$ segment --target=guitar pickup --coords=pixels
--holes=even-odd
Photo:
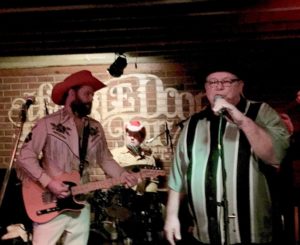
[[[41,215],[49,213],[58,211],[63,210],[61,208],[57,207],[52,207],[54,208],[49,208],[41,210],[39,210],[35,213],[38,215]]]

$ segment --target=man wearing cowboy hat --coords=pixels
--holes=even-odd
[[[133,215],[124,224],[120,222],[120,225],[129,238],[133,239],[134,244],[145,244],[146,241],[150,241],[154,244],[159,243],[161,239],[161,233],[163,226],[163,211],[164,207],[159,197],[159,193],[157,191],[159,182],[157,178],[147,178],[140,181],[136,186],[132,187],[136,194],[132,199],[132,205],[127,206]],[[125,124],[124,130],[125,132],[125,145],[111,150],[114,158],[121,166],[134,172],[138,172],[145,168],[156,166],[156,160],[153,155],[151,149],[143,147],[142,143],[144,142],[146,135],[146,130],[144,125],[138,120],[131,120]],[[126,203],[121,205],[127,205]]]
[[[21,149],[16,163],[20,171],[19,175],[24,184],[28,180],[37,183],[46,190],[50,192],[58,200],[70,197],[70,187],[58,177],[67,174],[71,174],[74,170],[80,173],[80,182],[83,184],[89,182],[88,167],[101,167],[107,175],[120,179],[122,183],[128,186],[132,186],[137,184],[137,178],[131,175],[114,160],[108,148],[103,128],[101,124],[88,116],[91,112],[93,96],[95,92],[106,86],[87,70],[83,70],[72,74],[63,81],[55,85],[52,91],[52,99],[55,104],[64,106],[60,110],[39,120],[33,128],[31,132],[27,137]],[[78,211],[63,211],[50,220],[42,223],[35,221],[33,225],[33,245],[46,245],[55,244],[64,233],[64,244],[73,245],[82,245],[87,244],[89,234],[90,220],[90,207],[87,202],[82,209]]]
[[[146,136],[146,131],[144,126],[140,121],[136,120],[132,120],[129,122],[125,123],[125,145],[118,148],[112,149],[112,154],[115,160],[123,167],[132,169],[134,171],[136,167],[137,169],[146,165],[149,166],[156,166],[156,161],[152,153],[151,149],[148,149],[141,146]],[[139,185],[134,187],[137,191],[143,193],[144,191],[149,192],[157,192],[157,182],[158,181],[154,180],[149,181],[143,181],[138,184]]]

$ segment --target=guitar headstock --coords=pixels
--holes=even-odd
[[[161,169],[152,167],[153,168],[144,168],[140,169],[140,173],[143,178],[151,178],[160,176],[164,176],[166,175],[166,171]]]

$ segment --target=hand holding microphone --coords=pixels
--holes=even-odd
[[[218,115],[222,116],[225,111],[226,111],[226,108],[224,106],[224,101],[227,101],[222,97],[224,96],[219,95],[215,95],[214,100],[214,104],[212,108],[213,112],[217,115]]]
[[[224,116],[226,119],[227,120],[239,126],[240,125],[242,124],[246,117],[234,104],[232,104],[229,102],[223,97],[219,95],[216,95],[214,98],[214,104],[212,108],[213,112],[217,115]]]

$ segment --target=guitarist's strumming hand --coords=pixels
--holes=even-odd
[[[70,195],[70,193],[69,186],[64,183],[64,182],[60,180],[52,179],[52,181],[48,184],[47,188],[58,198],[65,198]]]
[[[127,171],[123,171],[125,172],[122,172],[120,176],[122,184],[124,184],[126,188],[134,186],[137,184],[138,184],[139,180],[135,175],[133,175]]]

